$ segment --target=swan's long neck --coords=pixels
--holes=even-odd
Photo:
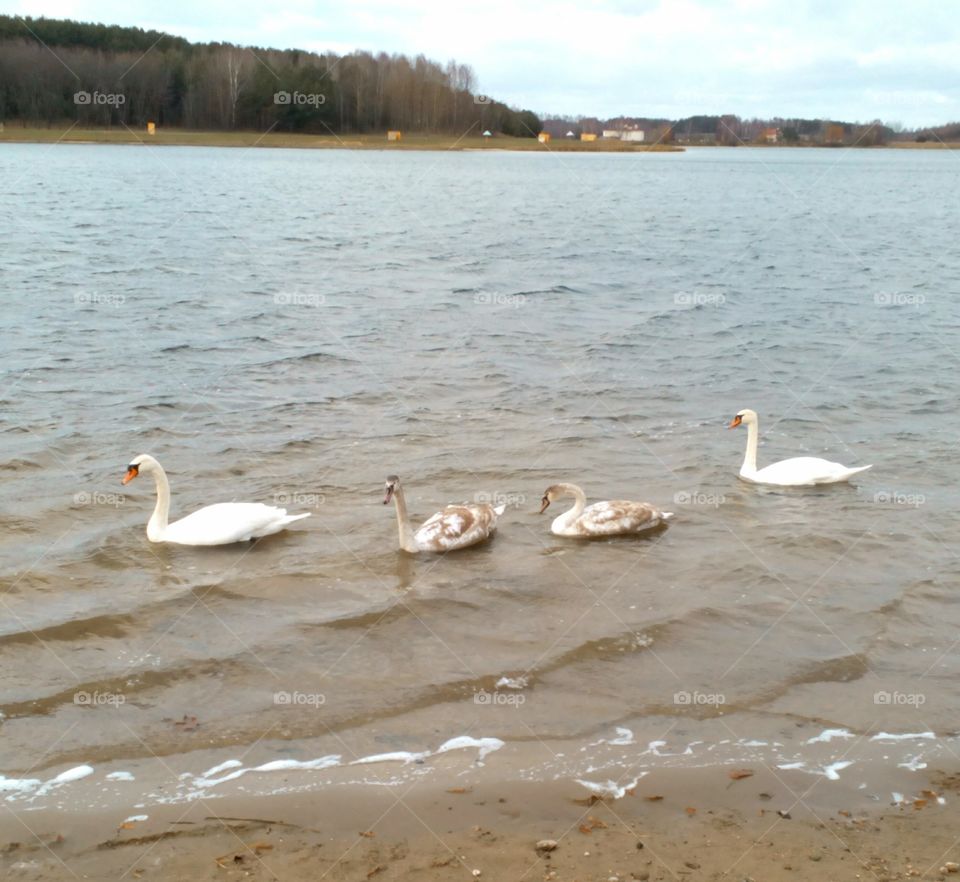
[[[754,421],[747,424],[747,442],[744,460],[741,470],[741,474],[751,474],[756,473],[757,469],[758,435],[758,421]]]
[[[420,550],[415,539],[413,527],[410,523],[402,487],[398,484],[395,488],[393,495],[397,517],[400,548],[408,552],[415,553]]]
[[[573,507],[566,512],[555,519],[554,526],[561,529],[567,527],[577,520],[583,512],[586,505],[586,498],[585,494],[581,488],[575,485],[569,484],[559,484],[559,489],[566,495],[572,496],[576,499]]]
[[[152,541],[160,541],[167,528],[170,502],[170,487],[165,471],[158,463],[152,470],[156,487],[157,497],[156,506],[147,526],[147,537]]]

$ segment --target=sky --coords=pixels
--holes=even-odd
[[[682,117],[694,114],[732,113],[745,118],[805,117],[867,122],[876,119],[913,128],[960,120],[960,2],[956,0],[591,0],[284,0],[270,4],[241,0],[8,0],[7,13],[150,27],[194,40],[345,53],[357,49],[424,55],[441,63],[453,58],[474,68],[480,92],[510,104],[546,115]]]

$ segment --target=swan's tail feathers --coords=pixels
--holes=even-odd
[[[308,512],[294,515],[285,515],[284,523],[288,524],[301,519],[309,517],[312,513]]]
[[[670,519],[674,517],[676,513],[670,512],[661,512],[660,515],[661,520],[665,521]]]
[[[498,517],[503,515],[506,509],[506,504],[502,504],[494,507],[494,512]]]
[[[867,470],[872,468],[872,464],[864,466],[852,468],[848,470],[848,477],[853,475]]]

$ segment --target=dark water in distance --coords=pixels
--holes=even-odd
[[[487,758],[534,774],[584,774],[596,747],[621,729],[619,759],[629,764],[658,737],[699,763],[717,743],[769,746],[774,759],[801,756],[806,739],[832,726],[867,746],[877,733],[934,733],[920,747],[941,750],[956,728],[960,453],[955,426],[960,274],[956,211],[960,157],[949,152],[716,149],[645,155],[309,151],[6,145],[0,151],[3,213],[0,422],[0,711],[0,774],[70,767],[129,768],[159,755],[170,767],[199,769],[251,751],[252,761],[430,750],[450,737],[501,738],[507,748]],[[314,513],[290,531],[251,547],[204,549],[149,545],[143,532],[155,500],[149,479],[119,486],[126,462],[149,451],[170,473],[173,518],[212,501],[266,501]],[[494,542],[451,556],[411,558],[398,551],[393,509],[381,505],[384,476],[400,473],[416,520],[450,501],[494,498],[510,504]],[[580,543],[549,535],[549,516],[535,515],[545,486],[563,480],[581,484],[591,499],[638,498],[677,512],[670,529],[649,538]],[[761,414],[760,465],[804,453],[873,468],[850,486],[781,491],[748,486],[736,478],[747,437],[724,426],[744,406]],[[906,741],[889,762],[920,755]],[[280,704],[276,693],[315,696]]]

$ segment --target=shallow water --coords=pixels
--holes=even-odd
[[[253,150],[7,145],[0,152],[4,225],[0,440],[0,665],[0,772],[46,779],[78,764],[207,769],[218,761],[425,752],[456,736],[502,739],[508,747],[485,760],[516,763],[535,775],[579,770],[551,760],[556,745],[610,750],[618,726],[678,743],[776,741],[789,758],[826,727],[849,728],[865,746],[877,732],[951,734],[956,722],[958,473],[954,412],[960,273],[954,208],[960,161],[950,152],[715,149],[640,156]],[[124,465],[138,452],[154,453],[171,476],[174,516],[213,501],[274,501],[313,517],[251,547],[200,549],[149,545],[143,532],[155,498],[147,478],[121,488]],[[413,515],[422,519],[450,500],[493,499],[510,504],[494,542],[447,557],[410,558],[397,550],[394,511],[381,505],[384,476],[401,474]],[[677,512],[671,527],[647,538],[579,543],[550,536],[549,515],[536,515],[543,488],[562,479],[582,483],[590,498],[639,498]],[[873,467],[851,486],[785,491],[750,487],[736,478],[747,436],[724,427],[740,407],[761,413],[760,464],[803,453]],[[891,765],[916,755],[915,745],[895,742]]]

